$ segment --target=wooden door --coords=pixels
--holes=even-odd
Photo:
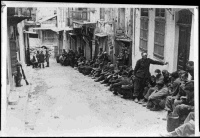
[[[180,26],[179,29],[179,43],[178,47],[179,45],[178,52],[178,62],[177,69],[180,70],[185,70],[186,68],[186,63],[189,59],[190,43],[190,34],[191,30],[190,29],[191,27]]]
[[[189,10],[185,9],[179,11],[179,19],[177,23],[178,26],[179,24],[179,36],[178,53],[178,58],[177,69],[180,70],[185,70],[186,68],[186,63],[189,59],[190,45],[191,26],[192,20],[192,14]]]

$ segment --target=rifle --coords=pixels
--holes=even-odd
[[[22,73],[23,77],[26,83],[26,85],[30,85],[29,84],[27,80],[23,69],[21,65]]]

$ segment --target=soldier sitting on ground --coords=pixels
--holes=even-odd
[[[150,109],[152,111],[158,111],[162,109],[164,109],[165,102],[166,98],[169,94],[169,92],[168,88],[164,85],[164,81],[163,80],[159,80],[161,81],[156,82],[157,89],[155,90],[154,91],[148,98],[147,107],[147,109]]]
[[[121,94],[121,90],[120,90],[122,85],[129,85],[130,83],[132,74],[129,72],[133,72],[132,71],[130,68],[128,72],[123,72],[123,74],[121,74],[121,77],[120,75],[118,79],[119,81],[111,85],[110,88],[111,90],[113,87],[114,93],[112,94],[116,95]]]
[[[140,102],[146,101],[143,99],[148,99],[148,98],[154,91],[158,89],[157,86],[157,85],[153,87],[150,87],[147,92],[144,96],[142,94],[143,98],[138,102],[142,101]],[[164,79],[163,75],[162,75],[160,70],[158,69],[155,70],[156,83],[160,81],[163,81]],[[148,82],[148,79],[147,80]]]
[[[165,106],[165,110],[169,112],[168,113],[172,112],[175,108],[178,105],[183,103],[182,99],[180,98],[186,96],[186,93],[184,89],[185,89],[185,86],[188,82],[188,76],[187,72],[185,72],[181,74],[181,81],[179,81],[178,77],[174,83],[174,87],[173,85],[174,88],[172,90],[174,91],[170,92],[170,95],[172,96],[168,96],[166,100]],[[172,73],[172,77],[173,79],[173,75]]]
[[[93,81],[95,81],[96,82],[101,81],[106,77],[104,76],[110,69],[111,62],[109,62],[104,66],[103,67],[99,77]]]
[[[192,79],[190,82],[186,83],[185,88],[184,86],[184,90],[186,94],[186,96],[182,96],[181,98],[182,102],[182,104],[177,105],[172,112],[167,114],[168,118],[167,119],[167,124],[170,126],[174,126],[176,123],[176,127],[178,127],[184,123],[184,121],[189,114],[190,112],[194,112],[194,82]],[[169,119],[170,117],[170,121]]]
[[[153,75],[152,74],[149,80],[146,80],[146,82],[142,95],[143,93],[143,98],[144,96],[143,100],[142,100],[137,103],[141,104],[146,105],[146,102],[149,100],[145,98],[145,96],[150,88],[157,86],[156,85],[156,77]]]
[[[99,77],[104,66],[104,64],[102,63],[100,63],[98,68],[93,68],[94,70],[94,72],[92,76],[92,79],[95,79]]]

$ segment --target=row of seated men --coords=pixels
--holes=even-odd
[[[143,106],[152,111],[157,111],[165,109],[167,111],[167,115],[168,127],[168,131],[171,132],[169,135],[173,134],[174,135],[180,135],[184,134],[193,135],[194,133],[194,123],[189,125],[189,131],[185,132],[179,132],[184,130],[183,128],[185,119],[192,118],[194,121],[194,117],[190,117],[194,112],[194,80],[188,80],[188,72],[181,70],[170,73],[166,70],[162,70],[156,69],[155,71],[155,75],[151,75],[151,77],[147,80],[146,85],[143,90],[142,95],[143,99],[137,102]],[[96,82],[100,82],[101,84],[105,84],[105,86],[109,86],[109,90],[115,95],[121,95],[122,98],[127,99],[133,99],[134,76],[132,67],[124,66],[117,67],[117,66],[108,61],[106,62],[98,62],[98,59],[93,61],[88,61],[83,58],[78,61],[78,70],[85,75],[87,75],[92,78]]]

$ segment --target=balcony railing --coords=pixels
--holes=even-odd
[[[88,11],[71,11],[72,13],[72,19],[78,21],[83,22],[84,21],[88,21],[89,19],[88,20],[89,15],[88,17]]]

